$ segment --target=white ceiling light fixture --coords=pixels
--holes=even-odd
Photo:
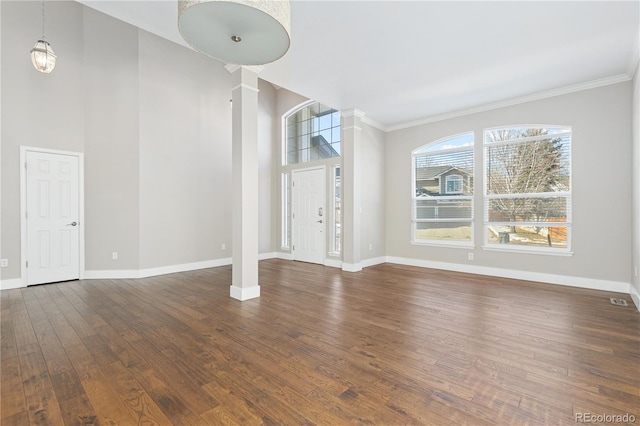
[[[290,1],[277,0],[178,0],[178,24],[180,33],[187,43],[200,52],[226,63],[241,65],[263,65],[279,59],[288,51],[290,44]]]
[[[42,38],[38,40],[30,52],[33,65],[39,72],[45,73],[49,73],[54,69],[56,62],[56,56],[50,45],[46,40],[45,35],[45,21],[44,0],[42,2]]]

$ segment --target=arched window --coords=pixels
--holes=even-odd
[[[571,128],[558,126],[515,126],[485,130],[484,136],[484,169],[485,185],[484,204],[485,242],[488,248],[494,248],[533,251],[570,251],[571,205]]]
[[[473,213],[474,135],[470,132],[441,139],[414,150],[412,154],[413,168],[412,191],[413,195],[412,208],[412,242],[417,243],[425,243],[469,245],[473,242]]]
[[[341,156],[341,116],[339,111],[316,102],[305,105],[285,117],[284,164],[291,164],[304,163],[316,160]]]

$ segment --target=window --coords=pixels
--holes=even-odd
[[[341,153],[341,116],[339,111],[316,102],[302,107],[285,118],[285,137],[284,164],[292,164],[303,163],[326,158],[339,157]]]
[[[484,209],[485,241],[488,247],[541,251],[568,251],[570,247],[571,209],[571,127],[510,127],[484,131],[484,168],[485,184]]]
[[[473,211],[474,137],[473,133],[465,133],[436,141],[416,150],[412,154],[413,165],[412,238],[413,243],[459,244],[468,245],[473,242]]]
[[[332,240],[332,248],[331,250],[332,254],[339,255],[341,252],[341,170],[339,165],[333,166],[333,225],[331,238]]]
[[[455,174],[446,176],[446,194],[457,194],[462,193],[462,189],[463,177],[460,175]]]

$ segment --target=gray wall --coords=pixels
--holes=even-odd
[[[47,76],[33,70],[28,53],[41,33],[41,6],[38,2],[2,1],[1,29],[2,81],[1,134],[2,188],[1,257],[9,259],[9,267],[2,270],[2,280],[20,278],[19,146],[29,146],[85,153],[85,228],[86,270],[136,270],[226,258],[231,256],[230,216],[231,146],[231,76],[219,62],[140,30],[74,2],[47,2],[47,37],[58,56],[57,68]],[[271,202],[271,151],[274,135],[275,92],[270,84],[261,84],[259,129],[261,175],[260,204],[269,206]],[[266,214],[260,221],[260,250],[272,251],[270,215]],[[119,260],[110,259],[113,251],[119,252]]]
[[[366,260],[386,256],[385,211],[385,136],[385,132],[363,123],[362,128],[362,180],[361,250],[361,257],[366,265]]]
[[[640,74],[640,68],[636,67],[633,83],[633,98],[632,103],[633,131],[632,152],[633,164],[632,168],[633,172],[632,185],[631,184],[633,202],[632,217],[633,218],[632,229],[633,242],[632,247],[632,270],[631,274],[632,278],[632,294],[636,303],[636,307],[640,309]]]
[[[387,168],[386,191],[387,255],[390,256],[493,268],[498,268],[626,283],[630,282],[631,258],[629,248],[631,244],[631,203],[628,184],[631,180],[631,82],[598,88],[432,123],[388,133],[386,149]],[[573,171],[573,216],[572,257],[482,251],[482,164],[476,164],[475,243],[475,261],[467,261],[467,249],[414,245],[410,244],[411,168],[411,150],[443,137],[467,131],[474,131],[476,136],[476,152],[481,153],[482,129],[511,124],[525,124],[568,125],[573,127],[572,151]],[[608,176],[615,176],[620,185],[611,185]]]

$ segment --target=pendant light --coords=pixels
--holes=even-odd
[[[290,44],[290,4],[288,0],[178,0],[178,24],[181,35],[195,50],[226,63],[241,65],[263,65],[279,59],[288,51]]]
[[[44,0],[42,2],[42,38],[38,40],[30,52],[33,65],[39,72],[45,73],[49,73],[54,69],[56,61],[56,57],[50,45],[46,40],[45,35],[45,21]]]

